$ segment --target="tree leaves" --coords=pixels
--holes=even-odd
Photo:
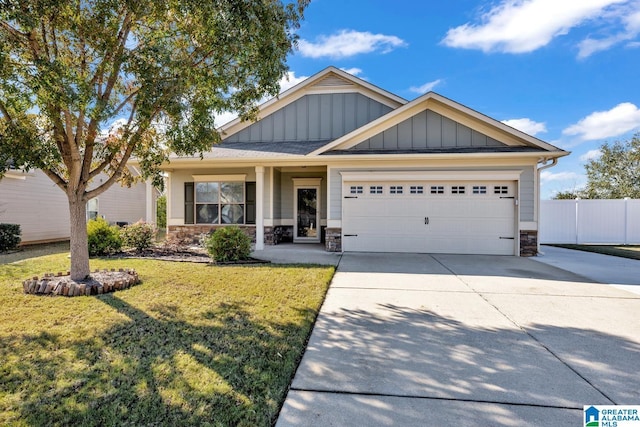
[[[635,134],[630,141],[610,143],[605,143],[600,148],[601,154],[599,158],[590,160],[585,166],[588,182],[583,194],[585,198],[601,199],[634,198],[640,198],[640,134]]]

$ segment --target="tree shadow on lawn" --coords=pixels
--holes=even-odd
[[[112,295],[104,295],[98,299],[127,317],[127,321],[119,321],[94,337],[61,344],[59,336],[45,332],[35,335],[16,336],[0,340],[1,373],[0,396],[14,401],[3,404],[5,421],[39,425],[214,425],[268,426],[273,422],[299,360],[310,328],[316,314],[313,310],[299,310],[301,320],[299,324],[287,323],[278,324],[255,320],[240,304],[221,304],[201,314],[201,318],[194,322],[181,320],[180,308],[172,305],[155,305],[147,313]],[[18,357],[11,349],[16,347],[22,350]]]

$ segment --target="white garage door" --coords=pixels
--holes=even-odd
[[[346,181],[343,190],[343,250],[348,251],[373,252],[406,252],[513,255],[515,251],[516,226],[515,219],[515,196],[516,186],[514,181],[460,181],[440,182],[436,181],[394,182],[350,182]]]

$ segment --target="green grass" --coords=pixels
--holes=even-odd
[[[640,245],[589,245],[567,244],[551,244],[548,246],[552,246],[597,253],[633,259],[640,260]]]
[[[215,267],[201,264],[175,263],[147,260],[91,260],[92,268],[134,267],[139,273],[143,283],[128,290],[95,297],[46,297],[22,294],[21,279],[47,272],[66,271],[68,263],[67,253],[62,253],[0,265],[0,425],[30,426],[45,425],[121,426],[126,425],[212,425],[269,426],[274,422],[300,358],[333,272],[333,267],[303,266]]]

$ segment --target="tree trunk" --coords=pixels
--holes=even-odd
[[[81,196],[74,195],[69,197],[70,225],[70,244],[71,266],[70,271],[72,280],[84,280],[90,274],[88,242],[86,219],[86,202],[82,200]]]

